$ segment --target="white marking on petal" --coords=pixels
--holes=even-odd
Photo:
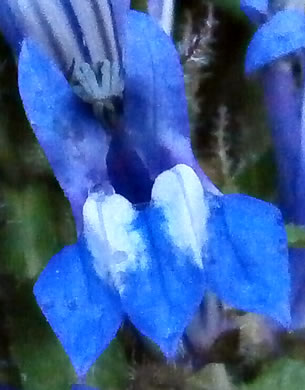
[[[107,282],[111,281],[120,293],[124,292],[126,274],[137,269],[144,269],[147,265],[148,259],[148,255],[145,243],[139,231],[131,227],[137,216],[137,212],[133,207],[131,203],[122,196],[117,194],[107,196],[101,192],[95,193],[89,195],[83,209],[84,223],[84,233],[88,247],[94,259],[94,266],[97,273],[101,278]]]
[[[166,221],[163,226],[164,231],[167,231],[175,245],[183,251],[187,252],[191,251],[193,260],[196,265],[201,268],[203,267],[202,259],[208,238],[207,225],[209,214],[209,209],[200,180],[192,169],[186,165],[180,164],[169,170],[164,172],[157,177],[152,190],[152,199],[157,207],[160,207],[163,211]]]
[[[111,249],[107,240],[106,232],[104,227],[103,218],[101,221],[100,208],[100,204],[105,196],[99,193],[94,193],[89,195],[85,203],[83,208],[84,226],[84,235],[86,239],[88,247],[96,263],[97,263],[96,270],[99,276],[105,280],[109,277],[110,268],[109,263],[111,261],[112,253]]]
[[[100,37],[103,41],[107,41],[109,48],[109,52],[107,58],[113,62],[120,62],[120,53],[119,55],[120,50],[119,46],[118,37],[119,33],[116,24],[117,20],[114,20],[114,14],[111,9],[110,0],[106,0],[102,1],[95,1],[99,12],[96,16],[100,16],[100,21],[103,25],[104,36]],[[125,7],[124,3],[121,5]]]
[[[92,63],[96,63],[107,57],[105,51],[104,39],[100,36],[100,32],[93,6],[91,1],[79,0],[73,0],[72,4],[76,16],[82,31],[84,42],[88,48]],[[107,5],[109,3],[106,1]],[[105,23],[107,21],[102,21]]]
[[[49,44],[49,38],[47,32],[44,28],[40,21],[38,16],[36,7],[37,7],[35,0],[31,2],[28,0],[18,0],[16,1],[10,0],[9,4],[15,16],[19,20],[15,21],[20,25],[22,30],[33,38],[38,39],[41,44],[49,50],[50,54],[55,55],[55,54]]]
[[[84,62],[85,60],[78,44],[76,36],[70,24],[61,1],[57,0],[11,0],[10,5],[14,13],[19,20],[18,21],[23,27],[24,31],[32,38],[37,40],[59,64],[67,70],[71,65],[74,58],[78,62]],[[61,58],[58,58],[59,53],[56,53],[53,44],[54,42],[60,51]],[[63,65],[60,61],[64,61]]]
[[[173,0],[149,0],[148,5],[149,14],[155,18],[168,35],[170,35],[172,30],[174,11],[175,1]]]

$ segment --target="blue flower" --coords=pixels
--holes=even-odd
[[[301,84],[297,81],[294,70],[296,64],[304,75],[304,59],[302,51],[305,46],[305,15],[303,10],[293,8],[293,7],[274,11],[269,13],[269,20],[259,28],[252,38],[247,51],[245,68],[247,73],[259,72],[263,83],[265,102],[269,118],[278,172],[278,187],[280,207],[286,222],[305,226],[304,200],[305,196],[305,169],[304,146],[305,116],[304,79]],[[293,248],[289,252],[289,258],[291,274],[291,304],[292,328],[304,327],[305,321],[304,261],[305,255],[305,250]],[[245,0],[240,4],[244,3],[249,7],[256,7],[256,0]]]
[[[240,0],[240,7],[241,9],[248,17],[253,23],[258,23],[262,22],[266,18],[268,11],[268,0]]]
[[[200,168],[191,147],[182,69],[173,42],[148,15],[129,10],[128,1],[91,0],[84,6],[83,0],[58,0],[52,3],[47,0],[1,0],[0,16],[5,7],[13,19],[1,21],[4,32],[19,56],[19,88],[27,116],[61,186],[70,201],[78,232],[78,242],[65,248],[51,259],[35,285],[34,292],[41,309],[63,345],[79,375],[84,375],[114,336],[124,318],[128,316],[140,331],[158,344],[167,357],[173,357],[183,332],[199,305],[207,289],[214,291],[220,298],[237,308],[269,315],[285,325],[289,324],[289,280],[286,237],[280,213],[273,205],[242,195],[222,195]]]

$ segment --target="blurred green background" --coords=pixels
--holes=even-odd
[[[8,383],[25,390],[63,390],[76,381],[71,364],[36,304],[32,291],[33,284],[49,259],[65,245],[74,242],[76,236],[69,206],[25,117],[17,90],[15,61],[5,42],[0,40],[0,219],[1,223],[0,302],[0,383]],[[255,80],[246,80],[242,72],[245,51],[253,30],[239,9],[239,0],[215,0],[211,2],[190,0],[177,2],[175,21],[175,39],[182,56],[191,35],[201,33],[205,39],[198,55],[202,57],[201,64],[186,60],[184,65],[194,150],[205,171],[224,192],[240,191],[264,199],[276,201],[275,174],[268,129],[263,108],[261,90]],[[215,390],[252,389],[269,390],[273,389],[300,390],[305,380],[305,354],[292,337],[287,337],[264,349],[267,325],[255,316],[250,317],[243,313],[232,313],[239,317],[241,331],[230,333],[224,341],[221,334],[200,357],[196,371],[191,367],[189,357],[183,357],[177,366],[167,364],[156,349],[137,335],[130,325],[126,325],[90,371],[87,384],[104,389],[204,389]],[[144,10],[146,4],[140,0],[134,0],[133,7]]]

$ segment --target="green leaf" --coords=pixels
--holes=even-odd
[[[255,380],[255,382],[241,387],[241,390],[300,390],[304,388],[305,378],[305,364],[303,361],[295,360],[287,358],[284,358],[277,361],[271,365],[265,368],[263,374]]]
[[[72,366],[68,358],[52,330],[43,316],[36,302],[32,292],[33,282],[28,281],[26,282],[18,283],[9,308],[9,320],[11,340],[10,341],[10,349],[12,357],[19,369],[23,390],[64,390],[69,389],[69,384],[74,383],[76,379]]]
[[[47,185],[35,183],[20,190],[4,189],[4,202],[5,226],[1,229],[0,233],[2,257],[2,266],[4,266],[7,272],[12,273],[22,279],[27,278],[36,278],[51,257],[65,245],[73,242],[74,236],[74,229],[72,223],[71,213],[64,203],[64,196],[57,197],[57,193],[52,193],[52,197],[50,197],[49,189]]]
[[[285,226],[287,234],[288,242],[289,246],[295,248],[305,248],[305,226],[295,225],[291,223],[292,224],[288,224]]]

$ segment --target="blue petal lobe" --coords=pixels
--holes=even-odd
[[[199,178],[190,167],[181,164],[158,176],[152,190],[152,200],[150,204],[140,205],[136,208],[126,199],[118,194],[102,191],[90,193],[83,210],[84,218],[84,235],[88,247],[94,259],[94,266],[101,279],[106,281],[110,279],[120,295],[123,308],[138,329],[157,343],[168,357],[174,356],[181,335],[201,302],[204,292],[204,266],[203,261],[207,247],[207,223],[209,216],[209,206]]]
[[[114,20],[115,26],[119,34],[122,47],[124,47],[127,25],[127,20],[130,9],[130,5],[131,1],[129,0],[110,0],[110,2],[112,9],[112,15]]]
[[[168,358],[174,357],[181,337],[185,328],[191,320],[202,299],[204,292],[204,282],[203,273],[196,265],[191,262],[191,256],[175,247],[168,236],[164,235],[160,227],[164,221],[164,215],[157,209],[143,211],[135,222],[134,228],[141,231],[143,240],[146,245],[149,256],[146,267],[141,268],[128,272],[125,277],[125,288],[121,293],[121,299],[125,310],[131,320],[140,331],[157,343]],[[155,226],[150,231],[149,226]]]
[[[8,0],[4,0],[0,2],[0,29],[4,36],[8,42],[16,52],[19,52],[20,46],[23,36],[22,32],[20,29],[20,25],[15,15],[10,6],[10,2]]]
[[[62,344],[72,363],[78,375],[83,376],[114,337],[122,320],[122,314],[118,295],[99,279],[92,266],[92,259],[84,244],[80,242],[74,245],[66,247],[52,258],[40,276],[34,287],[34,293],[37,301],[42,311]]]
[[[113,142],[110,147],[109,167],[118,167],[135,164],[127,159],[135,159],[140,160],[139,165],[146,168],[144,179],[146,190],[143,195],[150,192],[151,184],[160,173],[171,168],[178,163],[182,163],[192,167],[206,188],[215,193],[220,193],[201,169],[193,154],[190,139],[189,126],[185,93],[183,72],[178,54],[172,41],[153,19],[148,15],[130,10],[128,19],[125,58],[124,62],[125,76],[124,107],[125,137],[120,139],[120,144]],[[128,180],[133,183],[137,180],[130,173],[127,179],[125,170],[115,169],[110,174],[115,177],[115,190],[132,201],[132,196],[125,191],[126,187],[124,183]],[[150,197],[146,197],[144,201],[149,201]]]
[[[253,38],[248,48],[245,65],[246,73],[250,73],[255,71],[286,55],[287,55],[305,47],[305,16],[303,12],[291,9],[278,12],[254,34]]]
[[[260,313],[274,318],[285,326],[289,326],[290,318],[290,279],[288,267],[288,254],[286,234],[279,210],[268,203],[242,195],[227,195],[217,199],[219,203],[215,205],[214,214],[210,221],[209,261],[207,267],[207,277],[210,288],[223,300],[234,307],[247,311]]]
[[[291,275],[291,313],[292,321],[291,328],[296,329],[305,328],[305,299],[304,301],[305,285],[304,281],[305,279],[305,269],[304,264],[305,254],[305,250],[300,248],[291,248],[289,251],[289,256]]]
[[[158,176],[152,190],[152,202],[150,207],[146,207],[136,212],[127,229],[132,247],[128,254],[129,264],[118,286],[123,307],[130,318],[140,331],[158,344],[167,357],[174,357],[178,343],[187,325],[201,302],[205,290],[203,257],[205,253],[207,223],[209,211],[205,198],[203,189],[199,179],[191,168],[180,164]]]
[[[262,21],[267,14],[268,10],[268,0],[241,0],[240,3],[240,7],[241,9],[253,23],[258,23]]]
[[[149,15],[131,11],[128,18],[127,41],[125,64],[126,75],[125,80],[125,91],[124,102],[126,126],[130,143],[145,163],[153,180],[163,171],[172,167],[178,163],[184,163],[192,167],[195,162],[190,142],[189,131],[189,126],[185,93],[183,73],[178,54],[171,39],[167,35]]]
[[[27,116],[31,124],[36,136],[46,155],[60,185],[69,199],[79,232],[82,225],[82,208],[86,198],[91,187],[104,181],[106,177],[106,156],[108,149],[108,142],[104,131],[100,124],[95,120],[90,109],[75,96],[65,78],[52,61],[45,56],[31,40],[25,40],[21,52],[19,62],[19,88]]]
[[[264,89],[264,93],[265,107],[269,118],[274,152],[276,160],[278,173],[277,182],[280,209],[286,222],[291,222],[302,225],[305,220],[305,208],[303,208],[305,192],[305,171],[303,167],[304,155],[302,138],[304,137],[301,127],[301,122],[300,117],[303,93],[302,88],[297,85],[293,68],[289,66],[284,66],[279,62],[264,70],[262,82]]]
[[[86,385],[74,384],[76,385],[72,385],[71,390],[99,390],[97,389]]]

